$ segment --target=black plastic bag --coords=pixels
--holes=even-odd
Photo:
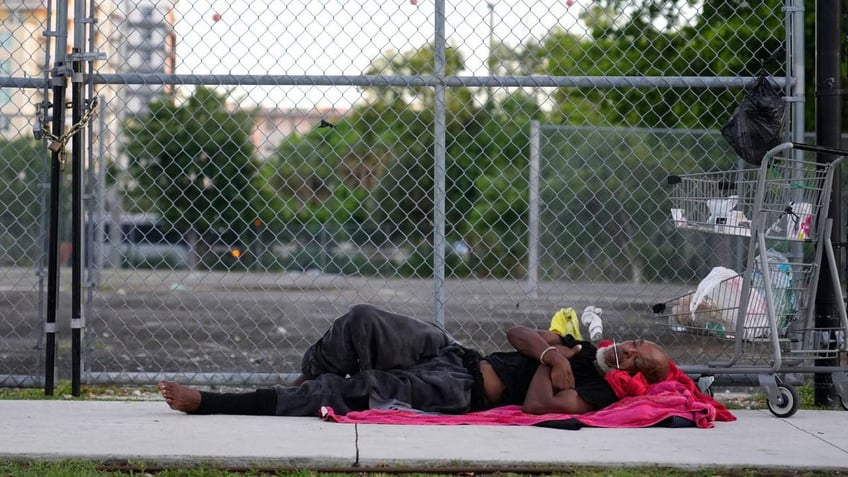
[[[721,128],[721,132],[724,137],[743,160],[752,164],[759,165],[767,151],[783,142],[783,135],[785,112],[785,105],[781,90],[764,76],[760,76],[737,108],[728,122]]]

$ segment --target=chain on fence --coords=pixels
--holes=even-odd
[[[544,328],[559,308],[601,307],[606,339],[648,338],[663,343],[680,363],[698,363],[725,354],[727,344],[708,337],[676,333],[653,316],[650,305],[695,287],[713,266],[742,267],[745,245],[728,238],[690,236],[672,227],[666,178],[669,174],[736,167],[739,160],[718,132],[742,98],[751,79],[765,72],[781,85],[793,74],[786,46],[805,34],[791,28],[793,15],[812,15],[776,0],[763,1],[467,0],[182,2],[158,0],[98,2],[87,17],[56,26],[55,4],[22,0],[0,5],[0,109],[0,248],[0,384],[38,385],[43,377],[49,145],[62,140],[48,135],[55,38],[83,27],[87,59],[84,72],[88,104],[83,203],[83,374],[90,383],[148,383],[170,376],[197,383],[283,382],[299,371],[299,355],[347,307],[365,301],[445,325],[459,340],[486,351],[505,347],[505,329],[518,323]],[[68,274],[71,266],[70,189],[65,171],[59,239],[58,373],[70,373]]]

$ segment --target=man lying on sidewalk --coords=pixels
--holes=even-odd
[[[507,405],[522,405],[524,412],[533,414],[556,413],[581,414],[608,406],[619,399],[603,375],[613,369],[642,374],[649,383],[662,381],[669,374],[669,357],[657,344],[642,340],[622,342],[612,346],[597,348],[589,341],[576,341],[570,334],[563,337],[549,331],[517,326],[508,330],[507,339],[516,351],[492,353],[486,356],[462,346],[436,325],[367,305],[354,305],[347,313],[336,319],[322,337],[308,348],[302,359],[302,375],[296,386],[277,386],[244,393],[220,393],[201,391],[170,381],[159,382],[160,392],[171,409],[193,414],[218,414],[318,416],[322,406],[332,407],[336,414],[375,408],[402,408],[428,412],[458,414]]]

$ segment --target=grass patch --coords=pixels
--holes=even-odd
[[[815,391],[814,386],[812,382],[808,382],[800,386],[797,386],[796,389],[798,391],[800,399],[799,408],[802,409],[816,409],[815,402]]]
[[[75,398],[72,394],[72,385],[68,380],[55,383],[52,396],[46,395],[43,388],[0,388],[0,400],[65,400],[74,399],[78,400],[123,399],[129,400],[136,399],[141,399],[143,395],[152,393],[159,394],[156,385],[142,386],[118,386],[112,385],[80,386],[80,396]]]
[[[0,388],[0,399],[40,400],[63,399],[65,395],[70,396],[72,391],[70,382],[59,382],[54,387],[54,392],[52,396],[46,395],[43,388]]]

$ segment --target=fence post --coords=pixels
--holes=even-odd
[[[435,85],[434,126],[434,234],[433,238],[434,262],[434,323],[444,328],[444,316],[445,300],[444,296],[445,276],[445,224],[446,166],[445,162],[446,150],[446,88],[444,80],[446,68],[445,11],[445,0],[435,0],[435,37],[434,66],[435,76],[441,80]]]
[[[840,41],[841,2],[833,2],[818,0],[816,4],[816,117],[817,145],[826,147],[839,148],[841,125],[841,62]],[[835,313],[836,299],[834,291],[834,280],[839,280],[839,276],[833,276],[829,267],[822,266],[815,302],[815,328],[835,330],[840,325]],[[814,378],[814,401],[817,406],[833,407],[838,400],[831,373],[815,373]],[[842,233],[840,198],[841,188],[838,181],[834,181],[831,197],[831,205],[829,209],[829,217],[834,219],[831,237],[821,237],[820,240],[830,240],[839,244]],[[816,366],[839,366],[839,357],[816,359]],[[829,331],[829,347],[837,349],[835,331]],[[830,162],[832,154],[818,153],[818,162]],[[837,271],[841,268],[837,257]]]
[[[528,240],[527,291],[532,298],[538,298],[538,254],[539,232],[539,215],[540,199],[539,195],[540,155],[540,122],[535,120],[531,122],[530,138],[529,183],[529,197]]]
[[[54,33],[56,39],[52,86],[53,87],[52,116],[51,161],[49,216],[48,227],[48,291],[46,316],[45,395],[53,396],[54,388],[56,351],[56,317],[59,291],[58,234],[61,182],[64,165],[64,151],[65,145],[62,139],[64,135],[65,103],[67,84],[67,69],[66,65],[67,49],[67,36],[68,6],[67,1],[58,0],[56,11],[56,29]]]

